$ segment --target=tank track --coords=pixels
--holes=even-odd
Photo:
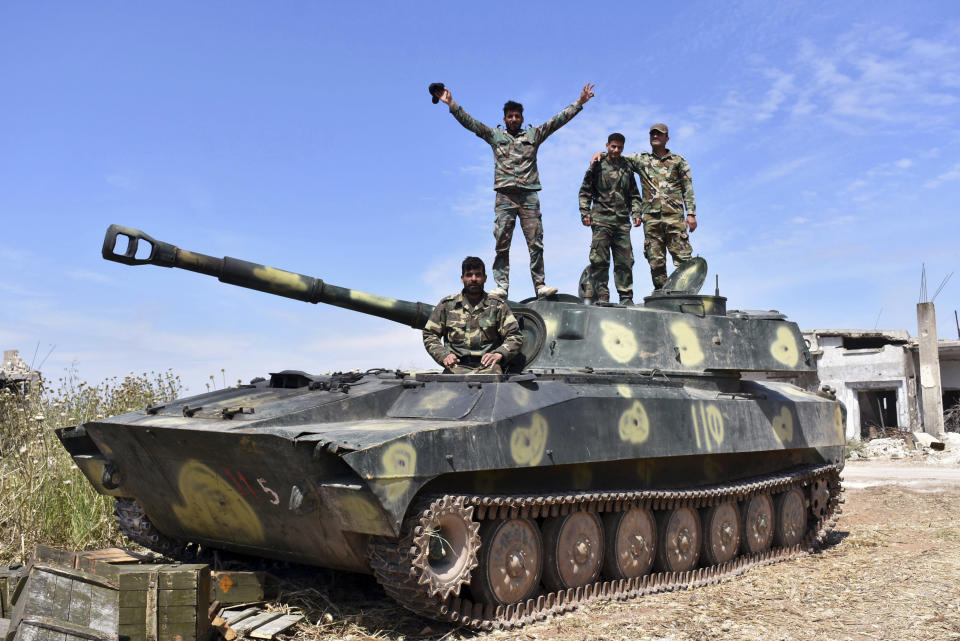
[[[116,522],[122,533],[130,540],[140,545],[170,558],[181,560],[186,557],[186,544],[163,534],[158,530],[149,519],[142,508],[134,499],[124,498],[116,498],[114,505],[114,514]]]
[[[741,575],[752,568],[794,559],[813,552],[821,546],[832,529],[841,511],[840,464],[801,468],[791,472],[696,489],[529,495],[441,496],[429,497],[405,520],[401,539],[374,538],[369,549],[369,560],[376,578],[388,594],[409,610],[426,617],[478,630],[511,629],[567,612],[597,600],[627,600],[654,593],[698,587]],[[791,547],[773,548],[758,554],[742,554],[725,563],[682,572],[656,572],[632,579],[602,580],[581,587],[543,592],[525,601],[508,605],[483,603],[452,594],[443,597],[431,595],[428,586],[423,584],[413,560],[419,555],[416,542],[430,516],[430,506],[437,500],[462,502],[464,506],[473,507],[473,517],[480,520],[561,516],[580,510],[600,512],[624,511],[636,506],[663,511],[683,506],[703,508],[731,500],[741,501],[761,492],[778,493],[811,485],[817,481],[825,481],[830,495],[817,518],[808,518],[807,531],[799,543]]]

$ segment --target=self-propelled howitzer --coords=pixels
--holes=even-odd
[[[269,380],[182,399],[60,431],[61,440],[96,489],[117,499],[118,522],[130,539],[170,553],[188,542],[334,568],[373,573],[389,594],[416,613],[481,628],[517,625],[568,609],[588,599],[626,596],[705,583],[756,564],[795,557],[819,543],[836,515],[843,455],[843,408],[828,390],[815,390],[815,365],[796,325],[775,312],[727,312],[724,297],[698,295],[706,264],[697,258],[670,277],[671,290],[654,292],[642,306],[588,305],[568,294],[510,304],[525,333],[523,351],[503,375],[412,374],[382,370],[320,376],[292,370],[271,374]],[[182,250],[132,229],[111,226],[104,241],[104,257],[126,263],[179,267],[218,277],[225,282],[310,302],[326,302],[421,328],[433,307],[343,289],[314,278],[230,258],[219,259]]]

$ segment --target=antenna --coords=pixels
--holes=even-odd
[[[55,344],[51,344],[50,349],[47,354],[40,363],[36,370],[40,371],[47,360],[54,350],[56,346]]]
[[[955,321],[957,328],[958,336],[958,340],[960,340],[960,318],[958,318],[958,314],[956,309],[955,311]]]
[[[884,308],[882,306],[879,311],[874,325],[874,330],[876,330],[878,326],[880,317],[882,313]]]
[[[720,293],[719,292],[719,276],[715,274],[715,296],[719,297]]]
[[[946,275],[934,293],[930,301],[932,303],[945,286],[952,276],[954,272],[950,272],[947,276]]]
[[[922,264],[920,295],[919,303],[924,303],[928,302],[933,303],[935,299],[943,289],[949,281],[953,274],[953,272],[951,272],[945,276],[935,291],[932,297],[928,299],[928,294],[927,285],[925,264]]]

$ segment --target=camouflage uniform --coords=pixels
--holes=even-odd
[[[606,157],[594,164],[585,174],[579,194],[579,206],[582,219],[591,216],[592,241],[589,258],[591,266],[591,280],[594,287],[594,297],[598,300],[610,300],[608,287],[610,256],[612,250],[614,266],[614,283],[622,302],[632,301],[632,271],[634,260],[630,236],[631,226],[631,216],[639,218],[641,214],[641,204],[637,186],[630,165],[621,157],[615,162]]]
[[[521,350],[522,336],[516,319],[505,302],[484,293],[483,298],[473,306],[462,292],[443,298],[434,308],[423,330],[423,342],[427,351],[436,362],[442,365],[445,357],[451,353],[456,354],[461,362],[447,370],[453,373],[501,373],[503,366]],[[503,360],[491,367],[481,367],[480,360],[482,356],[490,352],[503,353]]]
[[[544,124],[523,130],[515,136],[500,127],[492,128],[474,119],[455,101],[450,102],[450,111],[461,124],[489,144],[494,151],[495,177],[494,188],[497,193],[495,204],[495,257],[492,270],[497,285],[505,290],[509,290],[509,252],[513,233],[518,215],[528,248],[530,257],[530,269],[535,291],[545,284],[543,257],[543,233],[538,192],[541,188],[537,163],[537,151],[546,138],[573,118],[583,107],[576,101]]]
[[[666,264],[666,250],[672,255],[674,266],[678,266],[690,259],[692,252],[685,223],[684,206],[688,215],[697,215],[689,165],[683,157],[672,153],[667,149],[665,155],[660,158],[649,152],[622,156],[640,177],[642,193],[642,209],[645,235],[644,252],[650,265],[653,284],[658,290],[667,279]]]

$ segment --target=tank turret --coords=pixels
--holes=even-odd
[[[525,368],[552,369],[631,370],[693,372],[716,371],[759,371],[801,375],[815,373],[815,364],[796,325],[777,312],[726,311],[726,298],[698,294],[706,269],[706,262],[699,257],[673,273],[667,285],[675,288],[655,291],[641,306],[629,307],[613,304],[587,305],[578,297],[562,294],[545,299],[530,299],[510,304],[525,337],[521,353],[509,366],[515,372]],[[217,258],[175,247],[134,229],[111,224],[107,231],[102,252],[106,259],[130,265],[150,264],[184,269],[212,276],[226,283],[312,303],[326,303],[391,320],[420,329],[425,325],[433,306],[425,303],[405,301],[332,285],[320,279],[231,257]],[[118,253],[117,244],[121,236],[127,239],[126,247]]]

